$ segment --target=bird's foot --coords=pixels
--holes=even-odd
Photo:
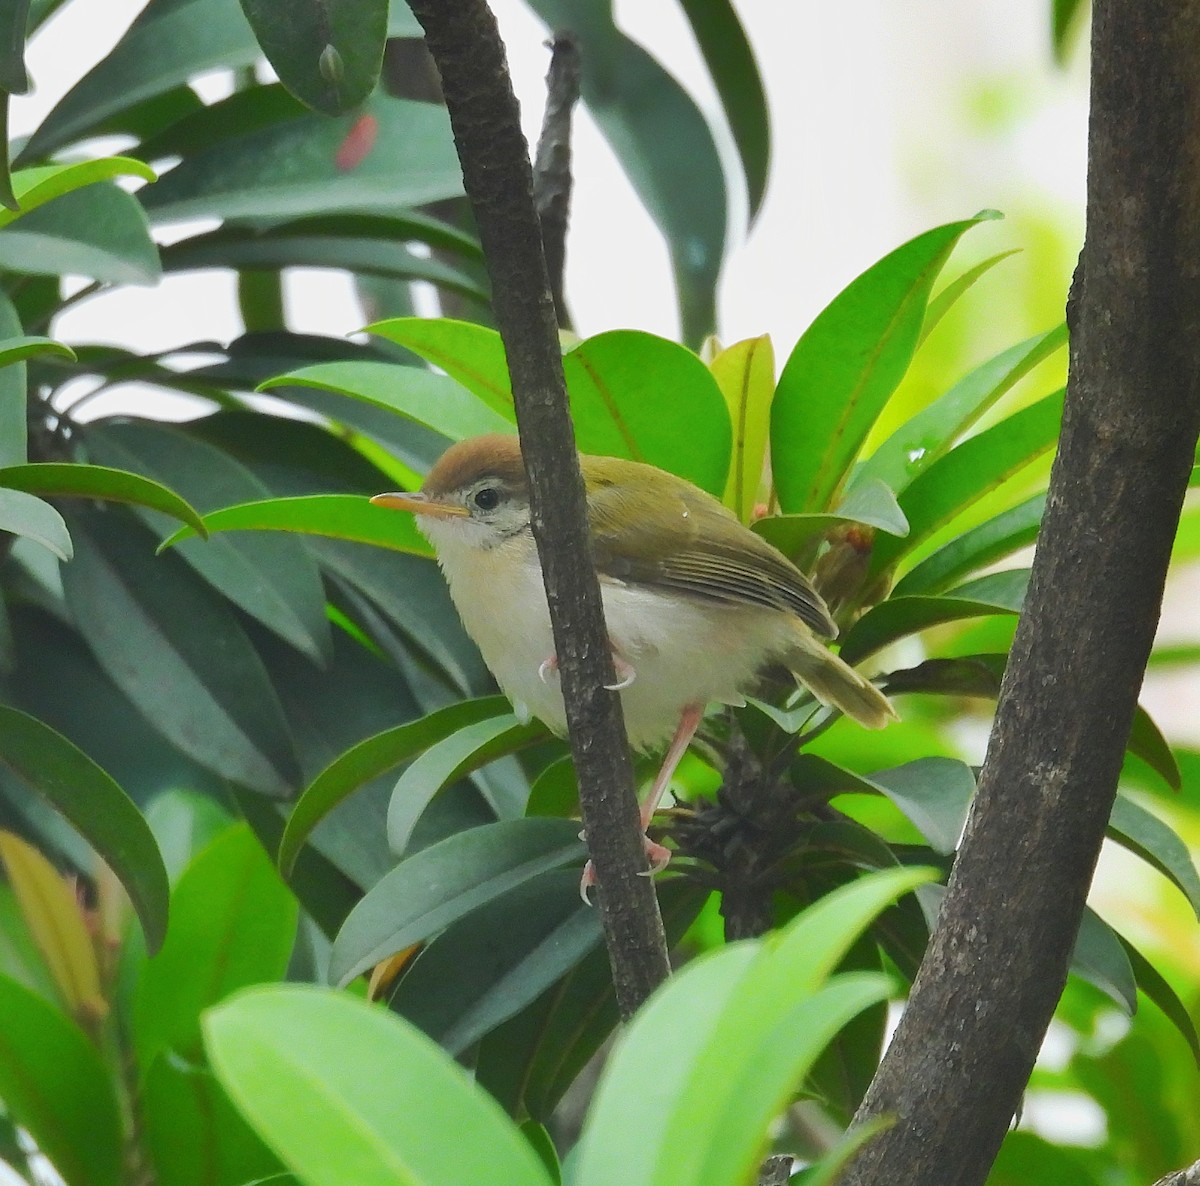
[[[651,877],[665,869],[669,863],[672,855],[672,850],[643,834],[644,850],[650,866],[647,870],[640,872],[640,876]],[[585,865],[580,882],[580,897],[586,905],[593,905],[588,893],[596,883],[597,879],[593,862],[589,859]],[[585,833],[581,832],[580,838],[585,839]]]
[[[617,676],[617,683],[603,685],[607,691],[621,691],[631,686],[634,682],[637,674],[635,668],[622,657],[614,648],[613,655],[614,668]],[[538,677],[548,686],[558,673],[558,662],[556,654],[545,659],[538,667]]]

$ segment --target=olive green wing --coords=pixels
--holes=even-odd
[[[825,605],[805,575],[780,552],[747,528],[711,496],[664,473],[647,483],[644,471],[637,487],[621,482],[589,488],[589,515],[596,564],[602,576],[724,603],[757,605],[791,612],[824,637],[833,638],[838,631]]]

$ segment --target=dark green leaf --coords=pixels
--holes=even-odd
[[[198,512],[174,492],[161,484],[134,473],[105,467],[78,463],[41,462],[0,468],[0,486],[51,496],[75,497],[128,503],[160,511],[185,523],[202,536],[206,534],[203,522]]]
[[[453,379],[421,369],[380,362],[349,360],[309,367],[269,380],[261,386],[267,390],[296,385],[331,390],[394,412],[428,426],[454,441],[485,433],[514,432],[514,421],[497,413]]]
[[[343,985],[384,958],[428,938],[507,891],[548,870],[567,864],[582,866],[587,854],[578,836],[577,822],[549,819],[506,820],[458,833],[404,860],[372,888],[352,912],[334,944],[329,973],[331,980]]]
[[[31,494],[15,489],[0,487],[0,532],[7,532],[33,540],[49,550],[63,561],[69,561],[73,553],[71,537],[61,515],[50,504]]]
[[[1187,844],[1174,829],[1124,794],[1119,794],[1115,800],[1108,828],[1109,834],[1125,847],[1159,870],[1179,888],[1200,918],[1200,879]]]
[[[229,828],[198,855],[180,879],[173,894],[171,922],[161,952],[141,970],[133,1006],[133,1040],[141,1071],[146,1074],[159,1053],[169,1052],[193,1062],[200,1058],[200,1013],[242,987],[283,977],[294,940],[297,915],[296,905],[246,824]]]
[[[765,196],[770,164],[770,126],[766,98],[754,54],[733,5],[726,0],[680,0],[720,98],[740,156],[749,196],[751,223],[756,218]]]
[[[408,848],[415,825],[428,805],[444,788],[500,757],[517,752],[549,737],[546,727],[538,721],[519,722],[510,712],[499,716],[464,725],[448,737],[432,743],[402,774],[394,789],[388,812],[388,844],[394,853],[401,856]],[[522,815],[524,800],[514,802],[491,801],[500,819]]]
[[[1182,788],[1182,776],[1176,759],[1170,745],[1146,710],[1139,704],[1136,708],[1127,748],[1146,762],[1155,772],[1159,774],[1171,789],[1177,791]]]
[[[570,0],[531,0],[530,6],[550,29],[570,29],[578,39],[582,64],[582,97],[617,155],[635,189],[668,243],[680,300],[683,341],[695,348],[715,327],[714,291],[724,255],[727,212],[725,179],[711,131],[694,101],[648,52],[625,35],[614,23],[611,0],[582,5]]]
[[[112,778],[66,738],[37,719],[10,706],[0,705],[0,760],[45,797],[77,828],[91,846],[101,855],[125,887],[141,921],[150,953],[157,951],[166,930],[169,892],[166,873],[158,847],[142,814]]]
[[[458,1054],[535,1000],[549,986],[558,981],[602,941],[598,912],[579,901],[579,870],[554,868],[522,882],[451,924],[428,944],[389,995],[388,1005],[424,1030],[452,1054]]]
[[[1066,344],[1067,331],[1064,323],[1054,328],[1007,349],[968,373],[944,395],[903,423],[857,470],[852,480],[852,485],[873,477],[880,479],[899,495],[916,476],[945,454],[956,440],[1021,379]]]
[[[1007,258],[1018,253],[1019,249],[1011,249],[992,256],[969,268],[943,288],[929,300],[920,336],[921,343],[925,340],[949,310],[977,281],[997,264]]]
[[[903,596],[941,593],[962,580],[972,572],[991,565],[1035,541],[1045,505],[1046,494],[1039,494],[956,537],[908,572],[893,589],[892,596]]]
[[[0,206],[14,212],[19,209],[19,203],[13,191],[11,171],[7,149],[0,163]],[[10,96],[7,92],[0,90],[0,135],[7,146],[9,140],[9,114]]]
[[[266,536],[234,536],[181,541],[176,550],[192,568],[233,603],[321,665],[328,662],[333,649],[318,568],[300,541],[275,534]],[[268,497],[270,490],[225,452],[179,430],[147,421],[102,421],[87,425],[82,434],[91,456],[167,483],[202,511]],[[157,514],[145,513],[142,519],[162,536],[171,528]]]
[[[0,1095],[8,1109],[67,1182],[92,1186],[120,1186],[124,1179],[122,1168],[123,1132],[111,1075],[93,1044],[58,1008],[6,976],[0,975]]]
[[[283,9],[268,0],[241,0],[244,12],[267,59],[287,89],[308,106],[329,116],[339,116],[359,104],[374,89],[379,77],[388,23],[388,0],[301,0]]]
[[[362,114],[335,118],[308,114],[254,131],[227,137],[222,143],[186,159],[140,194],[153,222],[174,222],[193,217],[280,219],[348,210],[369,211],[430,202],[461,194],[462,181],[445,110],[434,105],[395,99],[378,93],[366,102]],[[353,136],[363,137],[362,153],[350,164],[342,152]]]
[[[176,557],[154,557],[152,536],[133,521],[110,511],[72,515],[76,555],[62,576],[70,611],[99,664],[160,732],[198,762],[228,779],[276,795],[288,795],[297,781],[291,740],[279,704],[261,661],[225,604]]]
[[[410,515],[398,514],[393,510],[371,504],[366,497],[353,495],[313,495],[290,498],[273,499],[225,508],[211,513],[203,518],[203,525],[209,534],[238,530],[268,530],[314,534],[372,544],[426,557],[432,556],[431,546],[417,530]],[[160,551],[194,534],[190,528],[182,528],[162,543]]]
[[[359,787],[379,775],[385,773],[465,725],[507,712],[510,706],[504,698],[497,696],[452,705],[412,722],[395,727],[359,743],[338,758],[320,774],[297,801],[286,826],[279,853],[279,867],[286,876],[290,873],[297,855],[317,824]]]
[[[77,357],[74,352],[68,345],[48,338],[35,336],[22,336],[0,341],[0,367],[4,367],[27,358],[48,354],[73,360]]]
[[[912,668],[888,672],[883,688],[886,694],[920,693],[997,698],[1007,657],[1003,654],[979,654],[947,659],[929,659]]]
[[[27,93],[30,85],[24,62],[24,52],[29,15],[30,0],[9,0],[0,12],[0,89],[10,95]]]
[[[296,986],[272,986],[252,990],[208,1013],[205,1020],[206,1047],[217,1075],[248,1120],[308,1186],[346,1186],[348,1165],[357,1184],[415,1182],[431,1186],[551,1186],[537,1154],[489,1096],[424,1035],[388,1012],[341,994]],[[431,1140],[431,1134],[444,1134],[445,1140]]]
[[[12,360],[0,367],[0,465],[11,466],[23,464],[27,459],[27,423],[26,364],[19,360]],[[0,341],[11,343],[22,338],[24,331],[20,316],[9,298],[0,292]]]
[[[1063,394],[1060,390],[961,443],[918,475],[901,495],[899,500],[912,529],[902,541],[890,536],[877,539],[871,562],[871,573],[885,572],[903,555],[922,543],[956,516],[1005,482],[1008,478],[1054,446],[1061,421]]]
[[[1085,907],[1072,955],[1071,971],[1101,990],[1128,1015],[1132,1016],[1137,1007],[1137,985],[1130,959],[1118,934],[1089,907]]]
[[[906,371],[916,347],[930,291],[937,276],[960,236],[979,222],[978,218],[941,226],[904,244],[857,278],[834,299],[803,334],[784,367],[772,406],[771,447],[776,490],[784,512],[826,512],[880,412]]]
[[[1117,938],[1124,948],[1135,975],[1138,989],[1145,993],[1173,1024],[1187,1043],[1197,1064],[1200,1065],[1200,1039],[1188,1008],[1181,1000],[1169,983],[1135,946],[1118,933]]]
[[[157,248],[150,236],[146,217],[138,200],[113,183],[105,182],[69,192],[25,215],[0,236],[0,265],[10,271],[40,275],[79,275],[114,284],[154,285],[162,275]]]
[[[951,854],[956,848],[964,826],[970,802],[975,790],[975,778],[969,766],[955,759],[932,757],[917,760],[898,767],[873,773],[869,780],[881,789],[914,824],[937,853]]]

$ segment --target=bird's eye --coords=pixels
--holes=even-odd
[[[501,493],[496,487],[486,486],[475,492],[471,500],[477,509],[486,512],[496,509],[501,500]]]

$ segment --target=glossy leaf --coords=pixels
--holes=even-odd
[[[970,767],[957,759],[930,757],[871,774],[869,781],[879,787],[913,823],[937,853],[947,855],[954,852],[961,836],[976,783]]]
[[[296,903],[245,824],[231,827],[199,853],[181,877],[173,894],[172,917],[161,952],[141,969],[133,1005],[133,1038],[140,1068],[146,1075],[158,1054],[169,1051],[193,1063],[200,1058],[200,1014],[242,987],[283,977],[294,940],[297,915]]]
[[[67,602],[83,637],[104,670],[157,729],[182,751],[221,776],[268,793],[286,796],[297,781],[291,737],[263,665],[229,608],[176,557],[154,557],[152,537],[132,521],[117,518],[115,512],[93,512],[71,517],[77,555],[62,573]]]
[[[333,647],[325,611],[325,596],[317,566],[300,541],[280,536],[250,537],[236,535],[205,540],[183,540],[176,549],[186,562],[230,601],[319,664],[328,663]],[[89,424],[83,434],[90,456],[169,484],[202,510],[268,497],[271,491],[228,453],[175,428],[146,421],[130,420]],[[165,535],[171,526],[156,515],[141,516],[151,529]]]
[[[502,821],[460,832],[405,859],[372,888],[353,911],[336,939],[330,962],[330,979],[343,985],[388,956],[424,940],[493,899],[543,872],[568,864],[582,865],[587,856],[575,822],[550,818]]]
[[[1117,937],[1124,948],[1136,978],[1138,988],[1147,995],[1173,1024],[1187,1043],[1198,1066],[1200,1066],[1200,1037],[1187,1007],[1169,983],[1146,957],[1118,932]]]
[[[945,454],[957,439],[1004,395],[1037,366],[1061,349],[1068,342],[1065,323],[1007,349],[968,373],[944,395],[904,422],[855,472],[851,485],[874,478],[881,480],[899,495],[914,478]]]
[[[1139,704],[1135,709],[1128,745],[1129,751],[1139,757],[1163,778],[1168,787],[1176,791],[1182,789],[1182,777],[1178,762],[1170,745],[1146,710]]]
[[[264,53],[285,87],[306,105],[329,116],[339,116],[359,104],[374,89],[379,77],[388,23],[388,0],[361,3],[357,0],[305,0],[282,9],[268,0],[242,0],[242,8]]]
[[[112,1078],[95,1046],[74,1023],[41,997],[0,974],[0,1099],[70,1186],[119,1186],[124,1180],[122,1126]]]
[[[78,463],[38,462],[0,468],[0,486],[51,496],[71,497],[128,503],[159,511],[186,523],[197,533],[205,535],[204,523],[195,508],[166,486],[137,474],[101,466]]]
[[[28,274],[59,276],[73,274],[112,284],[154,285],[162,276],[157,247],[150,236],[147,219],[138,200],[112,182],[104,182],[69,192],[24,215],[0,236],[0,268]]]
[[[929,300],[920,336],[920,343],[925,340],[953,305],[981,278],[996,265],[1005,259],[1018,253],[1019,249],[1010,249],[987,258],[969,268],[946,285]]]
[[[1045,505],[1045,493],[1037,495],[954,538],[915,567],[898,582],[892,592],[892,597],[941,593],[974,572],[990,565],[1033,543],[1036,539]]]
[[[171,91],[195,76],[214,69],[235,69],[253,64],[262,54],[237,0],[155,0],[145,7],[111,52],[72,89],[41,124],[21,155],[29,159],[44,155],[87,134],[148,98]],[[389,32],[397,36],[417,36],[415,21],[405,5],[397,3],[389,17]]]
[[[882,482],[872,481],[855,487],[842,499],[835,513],[813,514],[773,515],[756,521],[752,526],[754,531],[789,556],[795,556],[832,531],[854,525],[861,525],[901,537],[908,535],[909,523],[891,491]]]
[[[389,1006],[425,1031],[451,1054],[459,1054],[535,1000],[603,941],[597,910],[579,901],[579,869],[547,870],[511,888],[450,925],[424,948],[388,997]]]
[[[432,556],[432,548],[412,523],[412,516],[371,504],[367,497],[355,495],[312,495],[289,498],[270,499],[221,509],[203,517],[203,525],[209,534],[236,530],[281,531],[330,536],[334,538],[372,544],[426,557]],[[182,528],[160,544],[160,551],[193,535],[191,528]]]
[[[1108,826],[1109,835],[1156,868],[1174,883],[1186,897],[1200,920],[1200,877],[1187,844],[1174,829],[1124,794],[1117,794]]]
[[[382,362],[349,360],[307,367],[272,379],[261,385],[266,390],[297,385],[334,391],[388,410],[427,426],[455,441],[486,433],[512,433],[515,429],[514,422],[496,412],[453,379],[414,367],[404,367]]]
[[[282,219],[339,211],[371,211],[430,202],[462,194],[462,179],[444,108],[376,94],[365,103],[361,114],[332,118],[313,113],[223,139],[221,143],[187,158],[140,195],[153,222],[175,222],[199,216],[227,219]],[[339,150],[360,120],[370,120],[374,133],[370,147],[352,167],[339,166]]]
[[[619,1180],[627,1186],[671,1181],[676,1186],[748,1180],[765,1144],[769,1126],[823,1048],[849,1018],[887,993],[885,977],[846,973],[823,983],[870,920],[891,900],[928,878],[927,871],[897,870],[872,875],[823,898],[766,943],[753,940],[731,945],[690,963],[657,992],[625,1031],[605,1070],[581,1137],[576,1176],[577,1186],[594,1186]]]
[[[802,335],[783,369],[771,411],[771,451],[776,492],[784,512],[826,512],[881,410],[903,376],[915,350],[932,285],[959,237],[979,222],[980,218],[940,226],[904,244],[859,276],[829,304]]]
[[[33,540],[64,561],[70,561],[73,551],[70,534],[62,517],[54,507],[40,498],[16,489],[0,487],[0,532],[6,532]]]
[[[618,330],[591,337],[567,353],[563,362],[578,447],[582,453],[629,458],[655,465],[687,479],[719,498],[724,491],[731,450],[730,421],[723,396],[710,370],[690,351],[665,339],[639,331]]]
[[[95,1024],[104,1017],[107,1007],[102,992],[95,948],[84,921],[83,910],[73,886],[40,851],[13,833],[0,830],[0,860],[18,902],[24,923],[48,968],[62,1000],[77,1021]]]
[[[1054,446],[1062,416],[1062,391],[1043,399],[958,445],[915,478],[900,497],[900,505],[910,522],[910,534],[902,540],[888,537],[877,539],[870,570],[876,574],[887,570],[904,554],[919,545],[971,505],[1004,483],[1007,479]]]
[[[550,29],[570,29],[578,40],[582,65],[582,98],[622,164],[635,190],[668,243],[680,302],[683,341],[694,348],[715,326],[714,292],[724,254],[727,213],[726,182],[711,131],[695,102],[647,51],[624,34],[614,21],[611,1],[581,5],[571,0],[531,0],[530,6]]]
[[[152,169],[137,159],[115,156],[82,161],[23,169],[13,175],[13,186],[15,195],[20,204],[20,211],[0,210],[0,227],[5,227],[34,210],[63,195],[90,185],[120,177],[134,177],[153,182],[156,175]]]
[[[76,358],[74,351],[67,345],[49,338],[34,336],[21,336],[0,341],[0,368],[22,360],[47,354],[72,360]]]
[[[285,876],[290,874],[297,855],[317,824],[359,787],[395,767],[466,725],[506,713],[510,707],[503,697],[496,696],[450,705],[418,720],[400,725],[362,741],[341,755],[318,775],[296,803],[288,820],[280,846],[278,864]]]
[[[1130,960],[1119,936],[1089,907],[1085,907],[1072,955],[1070,970],[1101,990],[1128,1015],[1132,1016],[1137,1009],[1137,986]]]
[[[205,1038],[211,1062],[226,1089],[267,1143],[310,1186],[345,1186],[348,1165],[361,1186],[395,1186],[396,1182],[435,1186],[550,1186],[550,1179],[529,1143],[489,1096],[424,1035],[386,1011],[346,996],[308,987],[278,986],[250,990],[212,1011],[205,1018]]]
[[[537,720],[521,722],[510,712],[464,726],[446,738],[432,743],[404,772],[397,782],[390,801],[387,827],[389,848],[399,856],[408,848],[414,828],[427,806],[444,788],[502,756],[518,752],[548,738],[548,730]],[[502,803],[489,796],[489,801],[501,819],[521,815],[525,802]]]
[[[0,704],[0,760],[54,805],[107,863],[127,891],[142,924],[149,953],[157,951],[165,931],[168,908],[168,882],[161,855],[144,817],[117,783],[89,757],[59,733],[30,715]]]
[[[723,500],[746,525],[752,521],[763,480],[769,434],[770,406],[774,391],[774,352],[770,337],[763,335],[736,343],[718,353],[708,365],[726,402],[733,434],[731,461]]]
[[[717,91],[737,147],[748,191],[751,223],[756,218],[765,196],[770,162],[770,135],[769,114],[762,82],[752,49],[733,5],[726,0],[680,0]]]

